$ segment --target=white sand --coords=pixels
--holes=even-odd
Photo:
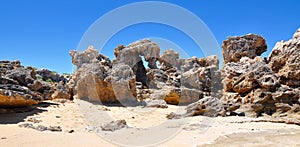
[[[277,123],[259,122],[234,123],[244,120],[249,120],[254,118],[236,117],[225,117],[209,118],[201,116],[177,120],[167,120],[166,115],[177,110],[177,106],[170,106],[166,109],[158,108],[127,107],[118,107],[96,106],[83,101],[74,101],[76,102],[57,103],[60,105],[51,105],[44,108],[40,108],[42,112],[37,111],[15,114],[0,114],[0,146],[8,147],[19,146],[25,147],[40,146],[113,146],[128,144],[133,145],[140,145],[151,144],[157,146],[191,146],[203,145],[222,146],[226,145],[235,146],[274,145],[272,146],[300,145],[300,126]],[[98,133],[84,129],[88,126],[99,126],[116,119],[125,119],[130,128],[126,128],[113,132],[98,131]],[[33,123],[33,125],[56,126],[62,126],[63,132],[38,131],[33,129],[17,127],[20,124],[26,123],[29,118],[35,118],[43,122],[37,123]],[[72,133],[67,133],[71,130],[75,131]],[[102,111],[108,109],[111,111]]]

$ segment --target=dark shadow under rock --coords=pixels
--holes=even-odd
[[[25,120],[28,116],[32,116],[39,113],[41,113],[47,111],[39,108],[44,108],[48,107],[52,105],[60,105],[55,103],[41,102],[43,103],[41,103],[37,105],[25,107],[11,108],[0,108],[0,124],[16,124],[20,122],[24,122]]]

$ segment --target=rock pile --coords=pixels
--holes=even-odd
[[[61,98],[69,98],[69,90],[58,91],[63,88],[54,89],[54,84],[60,83],[61,87],[67,88],[65,86],[66,82],[67,84],[68,79],[53,72],[44,69],[40,70],[37,70],[32,67],[25,67],[21,65],[20,61],[0,61],[0,107],[12,107],[29,106],[40,102],[48,99],[52,99],[52,94],[56,93],[58,94],[66,94]]]
[[[146,107],[168,108],[167,104],[182,105],[187,105],[185,114],[170,114],[167,118],[178,118],[197,115],[203,115],[213,117],[218,116],[237,115],[256,116],[267,115],[277,117],[293,117],[300,114],[300,104],[299,100],[300,94],[300,28],[290,41],[278,42],[267,59],[259,57],[267,48],[265,39],[261,36],[253,34],[237,37],[230,37],[223,42],[224,67],[219,70],[219,59],[215,56],[200,58],[194,57],[186,59],[180,59],[178,53],[171,49],[161,52],[159,45],[147,39],[135,42],[127,46],[121,45],[114,49],[115,58],[111,60],[104,55],[99,54],[98,50],[91,46],[84,52],[70,51],[72,62],[77,68],[72,76],[61,75],[45,69],[37,70],[31,67],[23,67],[19,61],[0,61],[0,107],[28,106],[50,98],[70,98],[74,95],[78,98],[95,102],[108,103],[135,104],[142,100]],[[124,121],[120,122],[125,125]]]
[[[265,114],[275,116],[282,116],[290,113],[294,114],[298,112],[299,105],[300,69],[300,60],[299,56],[300,52],[300,39],[296,33],[292,39],[286,42],[282,41],[277,44],[267,60],[257,56],[262,53],[265,49],[264,41],[258,41],[264,43],[254,43],[251,47],[250,43],[245,43],[243,38],[249,39],[249,36],[230,38],[229,40],[241,40],[229,43],[231,41],[225,40],[223,46],[223,51],[228,53],[229,47],[227,46],[234,46],[237,44],[243,44],[238,48],[248,53],[253,51],[253,49],[259,50],[259,53],[255,54],[249,54],[245,57],[240,58],[240,60],[236,60],[228,57],[237,56],[234,54],[229,54],[228,56],[224,56],[224,61],[227,61],[222,70],[223,75],[224,93],[222,100],[228,113],[244,113],[248,116],[259,116]],[[253,39],[250,38],[250,40],[258,40],[256,35],[252,35]],[[229,51],[230,52],[235,52],[236,48],[230,48],[234,51]]]
[[[97,50],[92,47],[83,52],[71,51],[70,54],[72,57],[72,63],[77,66],[73,79],[74,81],[75,93],[78,98],[87,98],[92,101],[111,102],[120,102],[143,100],[154,100],[164,100],[169,104],[189,104],[197,101],[201,99],[206,95],[211,95],[221,90],[220,77],[220,73],[218,70],[218,66],[219,62],[217,56],[212,56],[205,58],[199,59],[195,57],[187,59],[179,59],[179,54],[171,50],[166,50],[160,57],[160,47],[155,43],[147,39],[135,42],[127,46],[120,45],[114,50],[115,58],[113,61],[103,55],[99,54]],[[148,64],[148,68],[144,66]]]

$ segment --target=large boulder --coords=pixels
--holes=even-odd
[[[122,104],[126,103],[137,102],[136,97],[137,96],[136,89],[136,79],[134,74],[132,70],[128,65],[122,64],[116,64],[118,65],[113,65],[113,67],[109,77],[113,88],[114,93],[119,102],[124,103]]]
[[[230,37],[222,43],[224,61],[225,63],[232,62],[237,62],[243,57],[256,58],[254,57],[259,56],[267,50],[267,47],[265,39],[262,36],[253,34],[247,34],[249,35],[242,36]]]
[[[74,90],[74,94],[76,94],[77,98],[87,98],[91,101],[96,101],[104,103],[131,101],[136,101],[136,84],[135,86],[136,79],[131,68],[127,65],[119,63],[112,64],[108,58],[103,55],[99,55],[97,50],[93,47],[89,47],[85,52],[70,51],[70,55],[72,56],[72,63],[77,66],[77,70],[74,73],[72,79]]]

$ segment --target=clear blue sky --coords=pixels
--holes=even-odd
[[[76,0],[0,0],[0,60],[19,60],[26,66],[31,65],[38,68],[48,68],[62,73],[66,72],[68,73],[72,72],[73,68],[69,54],[69,50],[76,49],[81,37],[93,22],[106,13],[118,7],[138,1],[128,0],[124,1],[116,0],[107,1],[93,0],[82,1]],[[284,40],[288,40],[300,26],[300,0],[254,0],[250,1],[238,0],[192,0],[188,1],[176,0],[169,1],[165,0],[164,2],[169,2],[180,6],[192,12],[205,22],[215,36],[220,46],[227,36],[242,35],[250,33],[255,33],[263,35],[266,39],[268,44],[268,52],[263,55],[267,56],[277,41]],[[187,51],[190,56],[201,56],[200,53],[193,48],[193,42],[179,32],[171,28],[166,28],[161,31],[165,26],[153,24],[142,24],[129,27],[117,34],[110,40],[103,51],[107,55],[112,56],[114,47],[120,44],[127,44],[138,39],[152,37],[159,37],[168,39],[174,42]]]

